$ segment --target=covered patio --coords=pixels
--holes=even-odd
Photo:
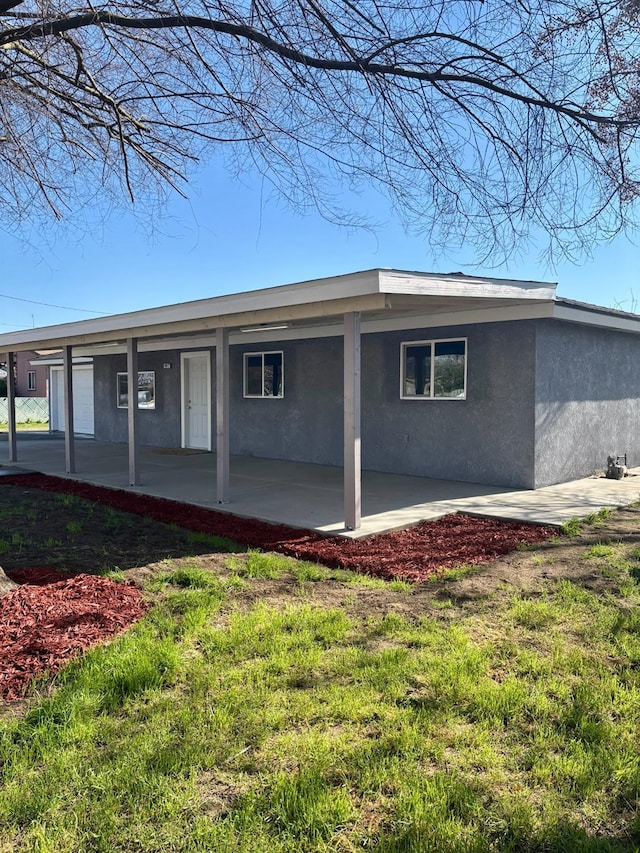
[[[76,471],[72,475],[65,472],[65,437],[56,434],[18,433],[17,462],[8,463],[6,433],[0,436],[0,474],[29,470],[194,504],[241,516],[315,530],[325,533],[359,538],[400,528],[455,512],[463,512],[536,523],[558,525],[575,516],[583,517],[603,507],[619,507],[637,500],[640,489],[640,469],[631,470],[630,476],[620,481],[592,478],[535,490],[519,491],[476,484],[362,471],[362,521],[357,531],[346,529],[343,518],[343,472],[342,468],[278,460],[234,456],[230,457],[230,481],[233,492],[233,503],[220,504],[215,501],[216,458],[214,453],[147,447],[140,448],[141,482],[133,486],[128,484],[128,445],[105,443],[78,436],[75,442]]]
[[[456,511],[548,524],[637,500],[640,484],[633,476],[619,482],[592,478],[550,486],[546,484],[583,475],[602,465],[614,445],[637,460],[635,405],[640,406],[640,387],[627,368],[636,354],[631,333],[640,334],[638,317],[556,299],[555,284],[379,269],[48,327],[0,334],[0,352],[11,367],[16,353],[41,348],[59,350],[60,432],[27,437],[16,429],[14,370],[7,373],[8,429],[0,463],[214,508],[237,515],[355,537],[392,530]],[[91,399],[96,411],[94,439],[83,436],[73,417],[84,401],[74,368],[80,358],[94,362]],[[581,370],[569,381],[554,368],[570,342]],[[617,358],[605,363],[592,388],[581,379],[593,375],[591,353],[596,345]],[[617,400],[609,401],[613,368],[627,370]],[[586,436],[586,450],[573,465],[574,436]],[[560,471],[558,459],[571,462]]]
[[[44,347],[61,349],[64,423],[64,460],[54,473],[81,476],[98,466],[96,481],[109,484],[111,455],[126,451],[128,472],[127,486],[162,490],[162,471],[169,463],[142,443],[139,407],[122,398],[127,414],[127,447],[94,446],[94,460],[84,460],[85,447],[74,437],[74,358],[124,354],[123,388],[138,389],[139,359],[146,352],[179,351],[206,354],[203,375],[215,377],[215,395],[201,405],[199,395],[182,389],[183,447],[203,446],[190,443],[183,424],[195,417],[213,455],[206,458],[215,467],[215,504],[239,514],[282,521],[293,513],[290,523],[329,531],[350,530],[361,535],[409,523],[425,516],[424,505],[449,500],[452,496],[491,495],[491,488],[457,484],[453,490],[412,485],[413,477],[366,475],[366,482],[374,482],[363,505],[361,362],[361,333],[422,328],[552,315],[555,286],[548,283],[469,278],[455,273],[444,276],[379,269],[345,275],[67,324],[0,335],[0,349],[10,366],[16,352]],[[281,454],[246,453],[247,460],[232,457],[230,345],[321,339],[328,337],[342,338],[342,468],[282,462],[272,458]],[[12,369],[8,373],[9,424],[8,431],[8,461],[20,462],[13,409],[15,392]],[[179,456],[172,480],[184,481],[185,495],[193,495],[187,458]],[[200,493],[206,503],[213,500],[210,476],[202,472],[208,484]],[[281,502],[272,486],[283,480],[289,485]],[[307,495],[315,494],[319,509],[309,513]],[[269,455],[260,473],[254,456]],[[292,429],[284,419],[277,427],[281,435]],[[365,523],[365,519],[383,515],[384,521]],[[205,469],[203,455],[192,467]],[[284,398],[282,387],[269,396]],[[248,391],[245,379],[244,397],[260,396]],[[249,483],[257,490],[249,497]],[[423,507],[409,513],[407,507]]]

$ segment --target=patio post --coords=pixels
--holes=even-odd
[[[14,352],[7,352],[7,399],[8,413],[7,417],[8,423],[8,441],[9,457],[8,461],[12,463],[18,461],[17,452],[16,420],[15,403],[15,375],[13,367],[14,359]]]
[[[66,344],[63,348],[63,379],[64,401],[65,445],[65,469],[67,474],[75,473],[75,448],[74,425],[73,384],[73,371],[72,346]]]
[[[229,432],[229,336],[228,329],[220,327],[216,329],[216,456],[217,478],[217,503],[228,503],[230,498],[230,455]]]
[[[127,338],[127,402],[128,424],[128,447],[129,481],[130,486],[139,485],[139,460],[137,427],[138,421],[138,355],[136,338]]]
[[[345,529],[356,530],[361,526],[361,356],[360,333],[360,312],[355,312],[344,313],[344,463],[344,505]]]

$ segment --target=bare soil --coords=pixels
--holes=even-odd
[[[631,508],[616,511],[606,523],[596,528],[588,527],[575,537],[556,536],[551,542],[543,542],[533,550],[515,551],[499,559],[468,567],[462,573],[454,572],[450,577],[446,569],[421,583],[413,585],[409,593],[392,587],[372,588],[327,580],[304,583],[297,593],[315,604],[341,608],[359,618],[373,617],[395,612],[411,620],[417,620],[429,616],[448,621],[453,620],[463,612],[495,607],[501,598],[511,598],[517,594],[528,597],[537,597],[558,580],[567,580],[592,592],[618,594],[618,581],[603,574],[597,562],[584,559],[590,545],[606,542],[640,543],[640,509]],[[277,579],[254,579],[249,586],[234,592],[233,608],[248,608],[259,602],[278,609],[287,605],[296,591],[293,577],[284,575]],[[201,558],[199,565],[208,567],[213,571],[220,571],[219,559],[210,556]]]
[[[142,517],[147,522],[152,520],[179,525],[186,530],[233,540],[243,546],[280,553],[332,567],[360,571],[386,579],[402,579],[417,583],[425,580],[447,567],[485,562],[510,552],[519,546],[544,541],[556,532],[554,528],[458,514],[420,523],[407,529],[356,540],[321,535],[317,532],[245,518],[175,501],[39,474],[24,474],[0,478],[0,486],[7,488],[38,489],[48,493],[72,495]]]
[[[171,565],[194,565],[220,576],[229,576],[244,556],[240,545],[232,558],[192,531],[160,522],[145,515],[116,511],[107,503],[96,501],[96,495],[110,497],[111,490],[100,489],[88,500],[57,494],[26,482],[26,475],[10,482],[0,477],[0,561],[8,577],[19,584],[28,584],[32,592],[25,598],[26,587],[19,587],[0,598],[3,609],[0,642],[10,641],[27,656],[16,661],[17,650],[5,675],[4,697],[18,697],[31,676],[47,666],[53,671],[87,644],[82,637],[83,625],[91,627],[91,643],[106,639],[140,616],[144,609],[131,605],[129,617],[115,625],[104,619],[104,632],[100,634],[101,617],[96,614],[97,595],[102,596],[104,614],[117,610],[109,587],[85,585],[93,597],[93,616],[87,620],[86,602],[78,595],[79,611],[63,610],[60,590],[77,575],[86,577],[120,569],[130,587],[139,587]],[[336,578],[301,582],[285,572],[278,579],[253,579],[232,594],[229,607],[243,610],[258,602],[280,608],[301,597],[320,606],[339,607],[361,619],[394,611],[414,620],[427,616],[450,621],[465,610],[495,607],[500,598],[519,592],[531,596],[542,594],[546,586],[562,578],[601,594],[615,590],[615,581],[604,575],[596,561],[584,560],[587,547],[599,542],[620,542],[640,546],[640,508],[632,507],[616,512],[596,526],[585,527],[573,538],[558,536],[557,532],[533,527],[535,544],[516,550],[518,539],[512,542],[510,551],[493,560],[486,559],[495,545],[496,530],[479,519],[463,519],[473,526],[474,536],[468,535],[464,543],[480,543],[480,563],[467,559],[463,570],[448,571],[453,537],[461,536],[458,525],[428,523],[438,536],[432,537],[432,552],[423,537],[421,546],[431,561],[440,542],[444,565],[431,569],[427,580],[413,585],[410,590],[354,584]],[[409,542],[415,551],[420,531],[416,528],[392,535],[399,561]],[[183,509],[194,527],[193,507]],[[31,619],[22,619],[26,598]],[[37,613],[39,609],[47,611],[46,626]],[[68,642],[69,630],[79,642],[76,646]],[[63,637],[52,629],[57,623],[66,633]],[[21,618],[30,636],[20,633]],[[2,640],[2,628],[13,633]]]

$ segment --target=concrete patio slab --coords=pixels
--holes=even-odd
[[[364,471],[362,475],[362,527],[356,531],[345,531],[343,519],[343,473],[341,468],[251,457],[231,457],[231,502],[220,506],[215,499],[215,454],[141,447],[142,485],[134,487],[127,486],[127,445],[96,442],[90,438],[78,437],[76,444],[76,473],[71,479],[182,501],[242,516],[356,538],[389,531],[458,511],[543,524],[559,525],[575,516],[584,517],[604,507],[614,508],[632,503],[640,497],[640,469],[633,469],[628,477],[620,481],[595,477],[536,490],[523,491],[458,482]],[[65,477],[64,441],[62,437],[45,433],[25,433],[18,436],[18,462],[12,465],[3,461],[2,441],[7,435],[0,436],[0,472],[35,471]]]

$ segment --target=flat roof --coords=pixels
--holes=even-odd
[[[128,338],[138,338],[144,347],[152,350],[154,342],[179,344],[198,335],[199,346],[204,338],[210,341],[217,328],[226,328],[233,334],[232,340],[250,342],[272,337],[271,327],[287,330],[276,336],[285,339],[339,333],[344,313],[361,312],[364,332],[518,319],[550,318],[640,333],[640,315],[556,296],[556,283],[469,275],[458,272],[436,273],[377,268],[341,275],[252,290],[66,323],[0,334],[0,353],[59,348],[66,345],[93,350],[105,345],[122,346]]]
[[[213,332],[217,328],[264,327],[274,323],[310,325],[340,321],[345,312],[358,311],[372,320],[399,318],[419,313],[432,314],[472,311],[479,307],[491,309],[520,304],[537,303],[551,305],[555,297],[555,283],[472,276],[455,273],[440,274],[386,269],[372,269],[342,275],[253,290],[67,323],[0,334],[0,352],[70,345],[83,346],[122,341],[130,337],[142,339],[160,338],[173,335]]]

